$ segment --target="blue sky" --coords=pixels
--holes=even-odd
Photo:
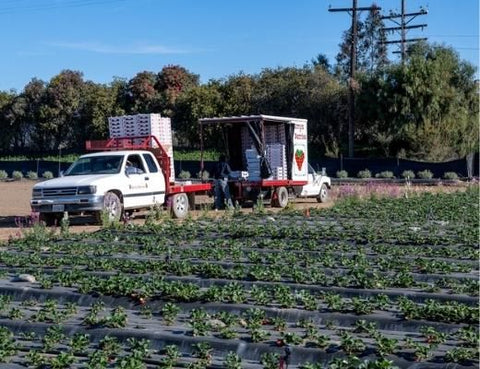
[[[0,59],[0,90],[21,89],[34,77],[47,81],[64,69],[78,70],[84,73],[84,78],[99,83],[110,83],[114,76],[130,79],[137,73],[144,70],[159,72],[167,64],[178,64],[199,75],[202,82],[239,73],[257,73],[267,67],[301,66],[320,53],[325,53],[333,63],[343,30],[348,28],[351,22],[348,13],[329,13],[328,7],[350,7],[352,0],[105,0],[0,0],[0,27],[2,52]],[[421,5],[429,10],[428,15],[416,18],[411,24],[427,23],[428,27],[423,30],[411,30],[408,37],[428,37],[430,41],[454,47],[462,58],[479,67],[479,0],[406,0],[407,12],[418,11]],[[376,0],[383,12],[400,11],[401,0]],[[358,6],[370,6],[373,0],[358,0]],[[398,35],[392,35],[389,39],[399,39]]]

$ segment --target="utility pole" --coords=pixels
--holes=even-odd
[[[357,7],[357,0],[352,0],[352,8],[329,8],[329,12],[346,12],[351,16],[352,20],[351,33],[350,64],[349,96],[349,111],[348,134],[348,156],[352,158],[354,157],[354,145],[355,111],[355,89],[356,81],[355,83],[357,47],[357,15],[359,11],[365,11],[380,10],[382,9],[376,6],[366,7]]]
[[[427,40],[427,38],[415,38],[407,39],[406,36],[407,30],[420,28],[422,29],[427,26],[427,24],[409,25],[410,22],[418,16],[425,15],[428,13],[426,9],[421,8],[419,12],[411,13],[406,13],[405,6],[405,0],[401,0],[401,14],[391,12],[389,16],[384,16],[380,18],[383,20],[390,20],[398,26],[393,27],[389,27],[383,28],[383,31],[388,32],[400,31],[401,40],[387,41],[383,44],[400,44],[400,51],[395,51],[392,53],[400,53],[401,55],[402,64],[404,64],[406,59],[406,50],[407,52],[406,44],[410,42],[415,42]],[[400,22],[396,21],[400,18]]]

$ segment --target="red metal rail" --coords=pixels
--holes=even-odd
[[[86,141],[86,151],[107,151],[130,150],[146,150],[153,153],[160,165],[167,184],[170,182],[171,170],[170,166],[171,160],[166,151],[156,137],[157,136],[148,135],[144,136],[133,136],[112,138],[105,140],[92,140]],[[167,193],[170,186],[166,185]]]

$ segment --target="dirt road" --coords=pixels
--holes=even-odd
[[[26,224],[31,214],[29,202],[33,185],[37,182],[25,179],[20,181],[0,182],[0,241],[6,240],[10,237],[17,237],[21,236],[22,224]],[[70,231],[76,233],[87,231],[92,232],[101,228],[97,225],[89,224],[87,219],[73,219],[71,222]],[[302,199],[295,202],[295,208],[325,207],[330,205],[321,204],[317,203],[315,199]],[[134,223],[143,224],[145,217],[145,213],[141,213],[135,216]],[[213,201],[207,197],[199,198],[199,202],[208,203]],[[202,210],[192,212],[194,217],[204,213]],[[212,217],[221,216],[222,212],[215,212],[211,212]],[[251,212],[251,209],[244,209],[245,212]],[[276,209],[270,209],[275,211]]]

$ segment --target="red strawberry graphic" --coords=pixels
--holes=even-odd
[[[295,159],[298,169],[301,170],[305,158],[305,154],[303,150],[297,149],[295,153]]]

